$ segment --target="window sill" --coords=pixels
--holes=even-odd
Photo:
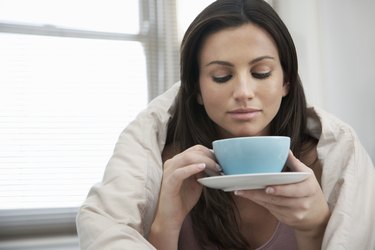
[[[0,240],[5,240],[29,237],[63,235],[76,235],[75,218],[79,208],[54,208],[52,209],[28,209],[6,210],[0,210]]]
[[[42,237],[24,238],[9,240],[0,240],[0,249],[13,250],[79,250],[79,244],[77,236],[55,236],[51,237]]]

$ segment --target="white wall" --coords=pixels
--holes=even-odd
[[[309,103],[317,105],[334,114],[352,126],[356,131],[363,144],[375,162],[375,29],[373,25],[375,21],[375,1],[371,0],[279,0],[274,2],[276,8],[288,27],[295,41],[299,57],[300,74],[303,81]]]

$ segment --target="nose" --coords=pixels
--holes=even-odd
[[[238,101],[246,101],[252,98],[254,98],[255,93],[254,92],[254,85],[251,81],[250,77],[248,76],[242,76],[241,78],[240,76],[236,82],[234,82],[233,97]]]

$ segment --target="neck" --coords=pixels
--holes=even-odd
[[[278,221],[268,210],[261,206],[247,199],[241,197],[235,196],[234,198],[236,205],[238,209],[238,221],[240,230],[243,235],[247,240],[251,246],[261,246],[271,238],[276,228]]]

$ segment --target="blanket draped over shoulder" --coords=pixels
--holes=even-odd
[[[161,153],[164,147],[167,131],[167,124],[173,111],[174,101],[179,88],[179,82],[166,92],[152,101],[121,134],[115,146],[114,152],[105,170],[103,180],[91,188],[87,198],[80,209],[77,218],[77,228],[79,236],[81,249],[155,249],[146,239],[148,233],[155,214],[161,182],[163,168],[162,167]],[[319,158],[323,167],[321,181],[321,186],[331,211],[331,216],[324,237],[322,248],[326,250],[352,249],[375,250],[375,171],[374,166],[369,156],[361,144],[352,128],[335,117],[317,108],[309,107],[308,129],[311,135],[319,139],[317,149]]]

